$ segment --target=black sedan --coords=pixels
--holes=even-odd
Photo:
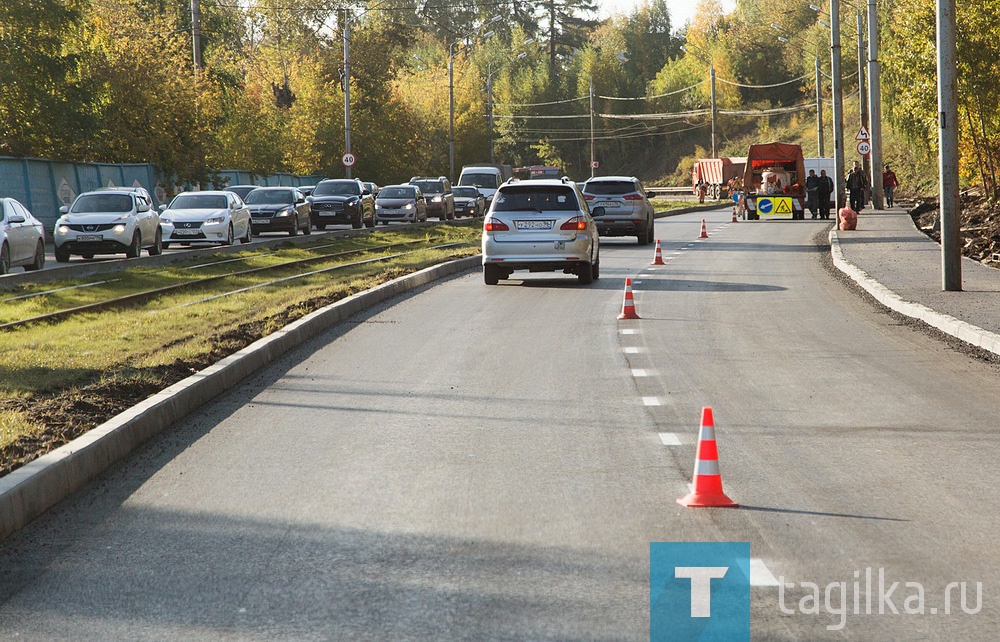
[[[371,191],[364,186],[361,181],[354,179],[330,179],[319,182],[309,198],[311,223],[322,231],[327,225],[338,224],[349,224],[357,230],[363,226],[375,227],[375,203]]]
[[[473,217],[480,217],[484,215],[486,207],[486,200],[482,193],[476,187],[464,186],[453,187],[453,191],[455,206],[455,214],[456,218],[466,215]]]
[[[300,231],[307,235],[311,233],[309,206],[304,196],[297,188],[287,187],[260,187],[249,193],[244,201],[250,211],[252,232],[257,235],[263,232],[284,232],[294,237]]]

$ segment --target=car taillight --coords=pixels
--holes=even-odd
[[[591,195],[584,194],[584,196],[585,200],[590,201],[595,199],[595,196]]]
[[[569,231],[576,230],[587,230],[587,219],[581,216],[577,216],[569,220],[561,225],[560,229]]]
[[[641,194],[635,193],[631,193],[633,194],[627,194],[622,197],[626,200],[642,200],[643,196]]]
[[[494,218],[491,217],[486,219],[484,226],[484,230],[489,232],[492,231],[509,231],[510,228],[504,223]]]

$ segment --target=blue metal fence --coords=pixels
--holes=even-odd
[[[14,198],[21,202],[43,223],[50,234],[58,216],[60,206],[69,205],[78,194],[102,187],[115,186],[140,186],[146,188],[153,196],[156,205],[165,202],[175,193],[187,189],[199,189],[194,185],[179,185],[169,178],[165,178],[153,164],[69,163],[45,159],[0,157],[0,196]],[[204,184],[201,189],[218,189],[228,185],[249,184],[264,186],[290,186],[311,185],[323,179],[318,176],[304,176],[282,173],[264,177],[240,170],[223,170],[218,172],[220,185]]]

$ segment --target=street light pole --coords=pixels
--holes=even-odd
[[[595,163],[596,159],[595,152],[595,120],[594,97],[593,80],[591,75],[589,86],[590,123],[590,163],[591,179],[596,175],[596,170]]]
[[[823,105],[821,89],[821,71],[819,57],[814,55],[815,67],[814,65],[816,100],[817,124],[817,134],[818,154],[822,159],[824,156],[823,114]]]
[[[956,0],[937,0],[937,48],[939,131],[939,173],[942,268],[942,286],[944,291],[962,291],[960,214],[961,208],[958,177],[958,152],[959,130],[957,91],[957,53]]]
[[[344,49],[344,63],[343,80],[345,119],[345,153],[351,154],[351,133],[350,110],[350,46],[349,48],[351,18],[348,14],[348,10],[345,7],[344,14],[344,27],[343,31]],[[352,178],[352,166],[345,166],[345,175],[347,179]]]
[[[839,210],[844,207],[845,193],[843,119],[843,92],[841,70],[840,24],[839,0],[832,0],[830,5],[832,99],[835,170],[834,169],[835,199],[838,224],[839,222]]]
[[[711,90],[711,138],[712,158],[717,158],[716,118],[717,113],[716,104],[716,73],[713,62],[710,68]]]
[[[865,81],[865,66],[864,55],[865,49],[864,45],[863,24],[863,19],[861,9],[856,7],[857,25],[858,57],[859,108],[861,127],[867,130],[869,121],[868,104],[866,96]],[[875,182],[869,155],[862,155],[862,165],[865,175],[871,177],[873,186]]]
[[[875,0],[869,0],[868,5],[869,99],[870,106],[869,113],[873,192],[873,207],[877,210],[884,210],[884,192],[881,177],[881,170],[883,165],[882,156],[881,111],[880,73],[878,55],[877,13]]]

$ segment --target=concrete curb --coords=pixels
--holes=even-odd
[[[0,478],[0,542],[17,531],[68,495],[99,475],[111,465],[152,437],[287,352],[355,313],[368,309],[388,299],[434,281],[481,265],[481,256],[477,255],[431,267],[383,284],[315,311],[215,364],[173,385],[59,448]]]
[[[891,290],[845,259],[839,243],[839,238],[836,230],[830,230],[829,237],[832,258],[835,266],[857,283],[883,305],[901,314],[921,321],[947,334],[981,349],[1000,355],[1000,335],[968,323],[946,314],[940,313],[922,304],[907,301]]]

